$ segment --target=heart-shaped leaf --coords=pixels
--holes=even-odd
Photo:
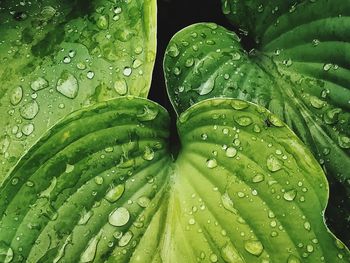
[[[332,207],[333,223],[340,233],[350,233],[349,215],[350,201],[350,94],[349,86],[350,82],[350,44],[349,40],[350,24],[348,17],[350,13],[350,1],[343,1],[309,0],[293,2],[272,0],[261,3],[257,1],[236,1],[224,0],[223,11],[243,32],[256,40],[256,50],[251,50],[248,54],[243,48],[237,35],[217,25],[205,23],[192,25],[176,34],[168,46],[164,63],[168,92],[176,109],[180,113],[197,101],[213,97],[232,97],[255,102],[269,109],[286,122],[312,151],[326,172],[338,196]]]
[[[348,262],[350,255],[348,249],[328,231],[322,217],[327,201],[328,184],[321,168],[310,152],[284,123],[264,108],[243,101],[232,99],[215,99],[198,103],[180,116],[178,126],[182,148],[176,161],[172,160],[168,150],[168,114],[158,105],[141,98],[125,97],[94,105],[72,114],[53,127],[19,162],[1,186],[0,221],[0,257],[3,262],[196,262]]]
[[[0,138],[0,156],[2,164],[0,168],[0,179],[11,167],[4,164],[10,163],[13,165],[21,155],[26,150],[44,133],[61,118],[85,105],[127,94],[147,97],[150,84],[154,61],[156,45],[156,0],[136,1],[109,1],[105,0],[89,1],[76,0],[70,1],[17,1],[12,0],[0,2],[0,33],[1,37],[0,50],[0,110],[2,114],[0,121],[0,129],[3,131]]]

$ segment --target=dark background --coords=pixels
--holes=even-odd
[[[224,27],[233,29],[226,19],[221,10],[221,0],[157,0],[158,9],[157,44],[157,55],[153,74],[152,85],[150,90],[149,99],[159,103],[166,108],[174,118],[174,112],[167,96],[163,72],[163,59],[166,48],[172,36],[182,29],[192,24],[200,22],[214,22]]]

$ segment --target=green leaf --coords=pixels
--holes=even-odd
[[[146,97],[149,90],[156,49],[156,0],[114,1],[101,0],[93,1],[74,0],[70,1],[43,1],[21,2],[13,1],[0,1],[0,33],[1,37],[0,54],[1,63],[0,68],[0,110],[3,114],[0,120],[0,129],[3,131],[0,138],[0,157],[2,162],[14,164],[24,151],[28,149],[45,132],[60,119],[83,106],[128,94]],[[1,164],[0,172],[1,176],[10,168]]]
[[[350,13],[350,1],[328,1],[324,0],[312,1],[307,0],[294,2],[272,0],[262,3],[258,1],[228,1],[223,1],[223,11],[234,24],[238,26],[245,35],[256,40],[256,49],[246,52],[237,35],[217,25],[205,23],[192,25],[176,34],[168,46],[164,64],[168,92],[178,113],[182,112],[192,104],[211,97],[232,97],[254,102],[266,107],[286,122],[312,151],[326,172],[338,196],[333,208],[334,226],[339,226],[339,232],[345,232],[344,227],[350,228],[348,220],[350,203],[350,92],[349,88],[350,82],[350,44],[349,40],[350,24],[348,17]],[[342,214],[338,220],[337,215]]]
[[[160,106],[145,99],[126,97],[99,103],[71,114],[55,126],[31,148],[15,167],[0,188],[0,248],[2,261],[11,262],[136,262],[284,262],[347,262],[350,257],[348,249],[329,232],[324,223],[322,215],[328,199],[328,184],[320,166],[303,144],[284,123],[265,109],[247,102],[233,99],[218,99],[201,102],[192,107],[180,116],[178,126],[182,147],[177,160],[173,161],[168,149],[168,114]],[[266,119],[272,124],[266,126]]]

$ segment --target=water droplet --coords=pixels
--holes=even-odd
[[[34,125],[31,123],[27,124],[22,127],[22,133],[27,136],[29,136],[34,130]]]
[[[247,116],[241,116],[235,119],[235,120],[240,126],[244,127],[248,126],[253,122],[251,118]]]
[[[189,67],[193,66],[194,62],[194,59],[192,57],[188,58],[185,62],[185,66],[187,67]]]
[[[301,263],[301,261],[296,256],[292,255],[290,255],[287,260],[287,263]]]
[[[308,231],[312,230],[311,229],[311,224],[307,221],[305,222],[304,223],[304,228]]]
[[[0,241],[0,262],[8,263],[12,261],[13,259],[14,254],[12,248],[5,243],[4,241]]]
[[[88,71],[86,75],[88,79],[92,79],[94,77],[95,73],[92,71]]]
[[[254,124],[253,131],[257,133],[260,133],[261,129],[260,128],[257,124]]]
[[[167,54],[171,57],[176,58],[179,54],[179,50],[177,44],[174,43],[172,44],[168,47]]]
[[[325,104],[325,102],[314,96],[311,96],[310,98],[310,102],[313,107],[317,109],[318,109],[322,108]]]
[[[338,137],[338,143],[341,148],[348,149],[350,148],[350,138],[346,136],[342,135],[341,135],[339,136]]]
[[[97,27],[102,30],[108,29],[109,24],[108,17],[109,16],[101,15],[103,16],[99,16],[96,23]]]
[[[81,211],[81,216],[78,222],[78,225],[84,225],[89,221],[93,214],[93,211],[91,210],[88,211],[84,208],[82,212]]]
[[[77,96],[79,87],[78,86],[78,82],[76,78],[72,74],[67,71],[63,71],[58,81],[57,80],[57,85],[56,87],[57,91],[68,98],[73,99]]]
[[[297,191],[295,189],[291,189],[293,190],[290,190],[286,192],[283,194],[283,198],[287,201],[293,201],[295,198],[297,194]]]
[[[270,155],[267,160],[267,167],[270,171],[275,172],[281,169],[283,165],[282,164],[278,158],[273,155]]]
[[[30,120],[35,118],[39,111],[39,107],[38,103],[34,100],[31,101],[23,105],[20,110],[20,113],[23,118],[26,119]]]
[[[82,62],[78,62],[76,66],[77,66],[78,69],[82,70],[86,69],[86,65]]]
[[[262,174],[257,174],[252,178],[252,182],[257,183],[264,181],[264,175]]]
[[[10,99],[11,104],[14,105],[14,106],[19,104],[22,99],[23,95],[23,90],[21,86],[17,86],[19,87],[14,88],[12,91]]]
[[[202,135],[201,133],[201,138],[202,140],[206,140],[208,137],[209,136],[205,133],[203,133]]]
[[[237,61],[241,59],[241,55],[237,52],[229,54],[231,55],[232,60]]]
[[[84,263],[93,262],[96,255],[97,247],[98,244],[100,240],[102,232],[99,232],[99,234],[95,236],[92,240],[90,240],[86,249],[82,254],[80,258],[80,263]]]
[[[138,59],[135,59],[133,62],[132,67],[135,69],[141,66],[142,65],[142,61]]]
[[[249,241],[245,241],[244,246],[245,250],[251,254],[257,256],[259,256],[263,251],[263,246],[261,242],[256,240],[247,240]]]
[[[306,246],[306,250],[310,253],[311,253],[315,250],[314,249],[313,245],[309,244]]]
[[[231,8],[230,4],[228,0],[226,0],[223,2],[222,9],[223,14],[227,15],[231,13]]]
[[[155,154],[152,148],[151,148],[147,146],[147,148],[146,146],[143,154],[143,159],[149,161],[153,160],[155,155]]]
[[[249,103],[241,100],[232,100],[231,103],[232,108],[234,108],[236,110],[240,110],[245,109],[249,107]]]
[[[123,247],[127,245],[129,243],[133,236],[133,233],[131,231],[127,231],[120,239],[118,243],[118,246]]]
[[[334,124],[338,121],[339,114],[340,114],[342,110],[339,108],[336,108],[329,110],[323,115],[323,119],[327,125],[328,123],[329,125]]]
[[[231,243],[227,243],[222,249],[221,252],[221,256],[225,262],[234,263],[243,263],[244,261],[235,248]]]
[[[232,147],[228,147],[226,150],[226,156],[230,158],[235,157],[237,153],[237,152],[236,148]]]
[[[43,8],[41,12],[41,18],[42,18],[47,21],[51,19],[56,13],[56,9],[54,7],[50,6],[47,6],[43,7]]]
[[[123,79],[118,79],[120,80],[116,80],[114,84],[114,88],[117,93],[122,96],[127,94],[128,90],[128,86],[126,81]]]
[[[142,113],[137,115],[138,120],[141,121],[149,121],[153,120],[158,116],[159,110],[159,109],[155,107],[153,108],[146,106],[144,106],[143,111]]]
[[[74,50],[70,50],[68,54],[69,57],[72,58],[76,55],[76,52]]]
[[[329,71],[332,67],[333,65],[330,63],[326,63],[325,65],[324,63],[323,70],[325,71]]]
[[[65,173],[71,173],[74,169],[74,165],[68,164],[67,162],[66,166]]]
[[[211,75],[210,78],[209,78],[196,89],[193,89],[200,95],[206,95],[210,93],[214,89],[215,83],[216,75]]]
[[[112,203],[115,202],[123,195],[125,188],[123,184],[121,184],[114,187],[108,191],[105,197],[106,200]]]
[[[125,67],[123,70],[123,75],[127,77],[129,77],[132,73],[132,69],[129,67]]]
[[[122,12],[122,8],[120,7],[115,7],[113,11],[115,14],[120,14]]]
[[[210,159],[208,160],[207,160],[206,164],[208,168],[212,169],[213,168],[217,167],[217,163],[216,159]]]
[[[213,263],[218,261],[218,259],[217,255],[213,253],[213,254],[210,255],[210,261],[213,262]]]
[[[125,208],[123,207],[121,207],[114,210],[114,211],[110,213],[109,218],[109,222],[111,225],[119,227],[119,226],[123,226],[128,223],[129,219],[130,219],[130,215],[129,211]]]
[[[63,58],[63,63],[68,64],[71,62],[71,58],[68,56],[67,56]]]
[[[145,208],[149,205],[150,201],[150,199],[149,198],[145,196],[142,196],[138,198],[137,202],[139,206]]]
[[[230,197],[226,191],[221,197],[221,201],[223,205],[224,208],[229,211],[235,214],[237,214],[237,210],[234,207],[232,199]]]
[[[269,122],[276,127],[283,127],[284,125],[284,123],[275,115],[274,114],[270,114],[268,117]]]
[[[36,80],[31,83],[31,89],[35,91],[41,90],[48,87],[49,84],[47,80],[41,77],[38,77]]]

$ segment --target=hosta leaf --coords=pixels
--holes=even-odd
[[[160,106],[144,99],[128,97],[97,104],[72,114],[56,125],[23,157],[1,186],[0,237],[1,259],[6,262],[195,262],[348,262],[350,251],[327,230],[322,217],[328,198],[328,185],[321,167],[297,137],[277,117],[261,107],[242,101],[231,99],[208,100],[197,104],[188,110],[179,118],[178,127],[183,148],[176,161],[172,160],[167,147],[169,116]]]
[[[22,153],[26,150],[45,132],[61,118],[85,105],[127,94],[147,97],[155,57],[156,11],[156,0],[114,1],[101,0],[93,1],[74,0],[70,1],[20,1],[13,0],[0,2],[0,58],[2,62],[0,66],[0,110],[2,114],[0,125],[2,132],[0,140],[1,167],[0,174],[3,175],[10,167],[2,164],[10,162],[14,163]]]
[[[142,232],[142,225],[147,225],[150,218],[145,216],[157,208],[166,200],[160,199],[168,181],[169,157],[166,147],[167,131],[169,120],[167,113],[159,106],[144,99],[119,98],[73,113],[51,129],[19,162],[0,188],[1,197],[0,206],[0,235],[1,257],[7,254],[13,254],[12,262],[89,262],[96,258],[98,262],[104,261],[118,244],[122,247],[127,245],[127,232],[135,228]],[[148,204],[151,210],[143,211]],[[124,237],[118,241],[123,231]],[[137,225],[136,218],[141,219]],[[139,235],[134,231],[135,238]]]
[[[164,64],[168,91],[178,112],[182,112],[195,102],[212,97],[232,97],[255,102],[269,109],[286,122],[312,151],[326,172],[338,196],[333,205],[333,221],[339,232],[350,233],[349,215],[350,199],[350,95],[349,86],[350,44],[349,40],[350,24],[348,17],[350,13],[350,1],[305,1],[294,2],[271,0],[263,3],[258,1],[229,1],[223,1],[223,12],[244,32],[257,41],[256,50],[252,50],[248,53],[244,50],[237,35],[214,24],[199,24],[193,25],[177,33],[168,46]]]

